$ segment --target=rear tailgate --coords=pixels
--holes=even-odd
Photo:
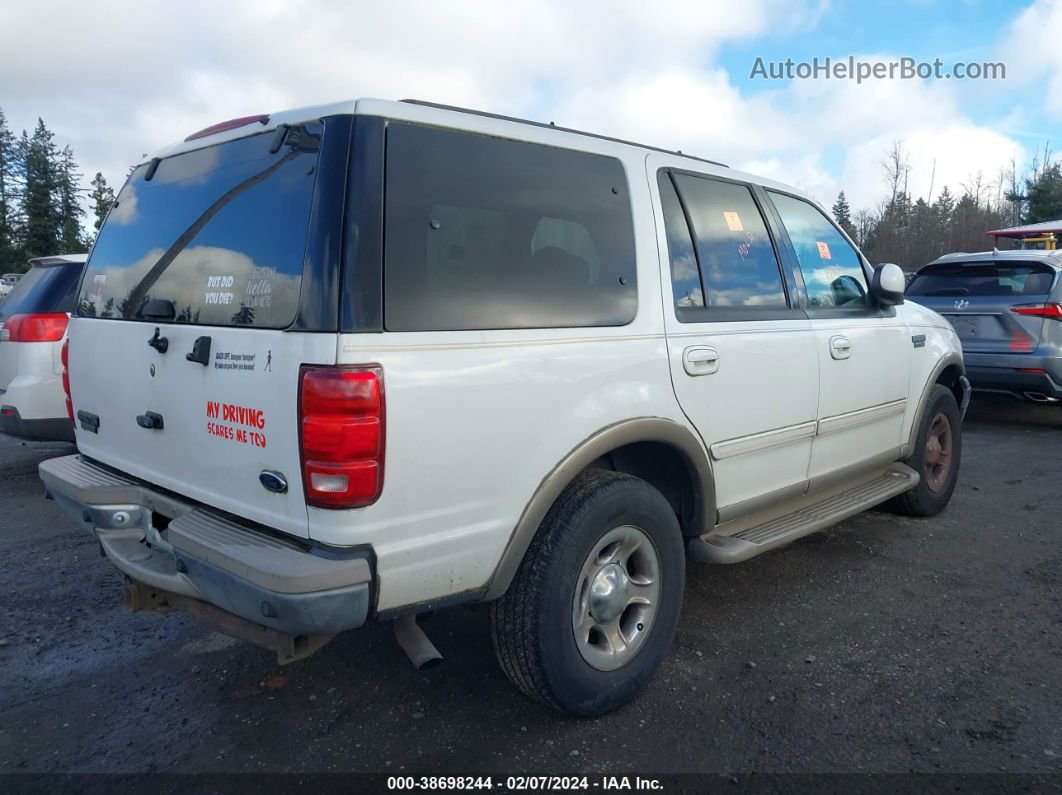
[[[137,477],[200,502],[299,536],[306,536],[307,516],[300,473],[297,413],[298,382],[300,363],[335,363],[335,336],[291,333],[275,330],[184,326],[74,318],[70,334],[71,387],[75,412],[88,412],[100,420],[96,433],[77,427],[78,447],[83,454]],[[289,484],[286,493],[268,492],[258,479],[263,470],[282,474]],[[187,360],[198,339],[211,339],[207,366]],[[147,344],[157,326],[168,341],[168,352],[161,354]],[[150,412],[162,417],[162,429],[144,429],[137,420]]]
[[[211,506],[302,537],[308,534],[300,465],[298,423],[299,368],[303,364],[335,364],[337,334],[287,331],[299,312],[305,252],[313,202],[320,126],[291,127],[281,147],[272,131],[173,156],[137,169],[119,195],[90,257],[70,335],[71,387],[80,452],[131,475]],[[288,488],[267,490],[258,477],[265,471],[279,474]]]
[[[929,266],[921,271],[908,287],[907,296],[912,300],[935,310],[949,320],[960,338],[964,350],[970,353],[1029,353],[1037,348],[1042,334],[1044,318],[1016,313],[1015,308],[1047,301],[1056,277],[1055,269],[1043,263],[1009,261],[954,263]]]

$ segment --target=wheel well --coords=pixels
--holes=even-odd
[[[936,383],[945,386],[954,394],[957,405],[962,405],[963,395],[963,391],[959,379],[962,374],[962,370],[960,366],[956,364],[951,364],[944,369],[936,379]]]
[[[664,443],[644,441],[629,444],[615,449],[590,463],[587,468],[606,469],[626,473],[646,481],[660,492],[670,503],[685,535],[700,535],[698,512],[702,507],[703,499],[696,487],[692,465],[679,450]]]

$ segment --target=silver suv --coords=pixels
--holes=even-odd
[[[951,322],[961,340],[968,376],[975,390],[1005,393],[1039,403],[1059,405],[1062,400],[1062,251],[1020,250],[949,254],[933,261],[918,272],[905,292],[909,299],[935,310]]]

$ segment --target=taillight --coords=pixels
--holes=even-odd
[[[21,314],[13,315],[4,322],[4,329],[7,333],[8,340],[12,342],[53,342],[62,339],[66,331],[69,319],[65,313],[44,313],[42,314]]]
[[[383,379],[382,368],[374,366],[338,367],[303,366],[300,374],[299,423],[304,486],[307,504],[315,507],[336,509],[360,507],[376,502],[382,490],[385,440]]]
[[[1054,303],[1045,303],[1041,304],[1034,304],[1020,305],[1012,307],[1010,311],[1020,315],[1043,317],[1062,321],[1062,304]]]
[[[68,416],[72,422],[74,419],[69,374],[69,340],[65,340],[61,350],[62,378],[62,382],[66,398],[65,402]]]

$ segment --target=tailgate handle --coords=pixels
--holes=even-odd
[[[163,416],[155,412],[148,411],[141,415],[138,415],[136,419],[138,425],[142,428],[150,430],[162,430],[164,426]]]
[[[160,336],[160,331],[159,327],[156,327],[152,338],[148,340],[148,345],[157,350],[160,354],[164,354],[168,349],[168,338]]]
[[[194,343],[192,352],[186,354],[186,360],[198,363],[204,366],[208,366],[211,346],[211,337],[207,336],[201,336],[196,339]]]

